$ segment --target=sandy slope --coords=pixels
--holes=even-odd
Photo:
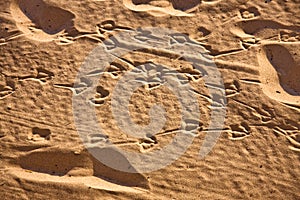
[[[1,199],[220,199],[300,199],[300,122],[300,14],[299,0],[271,1],[267,3],[259,0],[252,1],[196,0],[88,0],[11,0],[0,2],[0,149],[0,189]],[[199,121],[200,128],[197,136],[185,154],[172,164],[156,172],[131,174],[111,169],[95,159],[85,149],[75,127],[72,109],[73,84],[78,71],[89,52],[104,40],[120,31],[134,29],[139,27],[165,27],[188,35],[207,49],[212,56],[223,77],[227,101],[227,114],[221,137],[213,149],[205,159],[199,159],[198,154],[210,121],[210,97],[201,76],[188,63],[174,55],[159,51],[142,50],[130,53],[112,63],[99,82],[96,95],[92,102],[95,106],[99,122],[110,138],[119,147],[132,151],[144,153],[163,147],[172,139],[180,125],[180,109],[175,96],[167,89],[162,86],[150,86],[139,88],[132,97],[130,108],[132,118],[135,123],[146,126],[150,121],[148,114],[150,107],[157,103],[164,105],[167,111],[167,123],[158,135],[147,140],[129,137],[118,128],[111,113],[110,103],[114,87],[125,71],[148,61],[157,62],[175,69],[188,78],[196,92],[200,107],[201,117]],[[130,161],[120,157],[129,166]]]

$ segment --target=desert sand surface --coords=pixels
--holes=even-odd
[[[64,0],[8,0],[0,2],[0,195],[2,200],[30,200],[61,199],[95,200],[110,199],[246,199],[300,199],[300,11],[300,0],[237,0]],[[199,71],[189,62],[177,54],[157,48],[132,50],[110,62],[103,72],[94,71],[87,75],[101,75],[97,82],[93,97],[86,97],[88,103],[94,107],[95,118],[113,145],[117,148],[143,155],[160,150],[171,142],[181,128],[181,107],[175,94],[163,84],[144,84],[133,92],[127,108],[132,122],[140,127],[145,127],[151,123],[151,108],[158,103],[165,108],[165,121],[155,117],[162,127],[154,135],[137,138],[129,135],[120,127],[114,118],[112,104],[114,98],[121,94],[113,93],[116,85],[127,72],[147,63],[159,63],[174,70],[187,79],[193,90],[194,100],[199,107],[200,117],[190,121],[197,129],[192,142],[181,156],[173,162],[159,169],[147,172],[139,170],[123,155],[108,149],[101,150],[93,149],[102,138],[96,134],[92,136],[93,152],[133,169],[135,173],[118,170],[101,162],[88,149],[79,133],[75,121],[73,97],[89,87],[89,82],[80,78],[85,88],[75,87],[78,75],[86,59],[95,48],[119,33],[142,29],[148,27],[164,28],[186,35],[192,43],[201,46],[214,64],[223,82],[223,87],[207,83],[205,71]],[[199,152],[207,135],[211,134],[210,126],[213,99],[221,99],[210,94],[209,87],[217,89],[226,96],[226,102],[219,103],[227,110],[224,121],[219,128],[220,136],[211,150],[204,158],[199,158]],[[142,43],[147,43],[148,38],[156,40],[151,31],[145,31],[141,37],[135,37]],[[174,37],[174,44],[182,44],[182,37]],[[83,113],[88,121],[90,113]],[[107,48],[117,44],[110,43]]]

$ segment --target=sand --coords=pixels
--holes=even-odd
[[[300,0],[240,1],[208,0],[72,0],[10,0],[0,2],[0,149],[0,192],[2,200],[25,199],[200,199],[300,199],[300,78]],[[210,95],[209,85],[205,81],[205,72],[199,71],[179,55],[157,49],[140,49],[116,58],[107,68],[105,72],[94,71],[89,75],[102,74],[95,89],[95,95],[87,101],[95,107],[96,119],[115,147],[142,155],[163,149],[178,133],[181,122],[181,107],[175,94],[163,84],[147,83],[133,92],[128,108],[133,123],[146,127],[151,121],[149,110],[154,104],[161,104],[165,109],[166,122],[156,135],[137,138],[128,135],[116,122],[111,107],[115,86],[128,71],[146,63],[159,63],[177,71],[188,80],[199,106],[200,117],[189,122],[198,127],[192,143],[182,155],[169,165],[150,172],[137,170],[129,158],[111,149],[95,150],[101,156],[108,156],[111,161],[135,170],[136,174],[120,171],[102,163],[89,152],[78,132],[73,113],[73,95],[84,91],[73,87],[83,63],[91,51],[110,37],[119,33],[147,27],[161,27],[187,35],[191,40],[202,46],[216,65],[224,84],[224,88],[218,88],[226,97],[226,114],[224,123],[220,129],[220,136],[210,152],[202,159],[198,155],[206,135],[210,134],[209,126],[211,121],[212,101],[221,97]],[[149,32],[145,32],[138,40],[147,43]],[[174,44],[180,44],[184,37],[174,35]],[[94,135],[95,144],[104,138]],[[90,83],[85,80],[81,80],[88,88]]]

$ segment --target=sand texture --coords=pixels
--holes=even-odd
[[[74,199],[78,200],[143,199],[196,199],[300,199],[300,0],[237,0],[30,0],[1,0],[0,6],[0,200],[17,200]],[[206,135],[210,133],[212,100],[220,97],[211,95],[205,80],[205,72],[201,72],[179,55],[159,49],[140,49],[128,52],[121,57],[115,56],[115,60],[106,67],[104,72],[91,71],[90,76],[101,74],[93,97],[87,98],[89,104],[94,106],[98,123],[115,147],[142,155],[159,150],[170,143],[181,127],[181,107],[175,94],[163,84],[145,84],[133,92],[128,108],[132,122],[141,126],[147,126],[151,121],[151,107],[158,104],[165,108],[165,122],[158,116],[157,121],[163,123],[156,135],[139,138],[128,135],[117,123],[113,115],[112,104],[116,85],[127,72],[146,63],[159,63],[176,71],[188,80],[189,85],[193,88],[194,101],[199,104],[200,117],[189,122],[198,126],[196,135],[188,149],[174,163],[152,172],[139,172],[127,157],[111,149],[91,149],[100,155],[107,156],[137,173],[120,171],[102,163],[89,152],[78,133],[73,114],[72,97],[81,92],[81,88],[74,87],[78,73],[90,52],[109,38],[119,33],[148,27],[161,27],[187,35],[190,40],[202,46],[215,64],[224,83],[224,89],[212,84],[208,87],[217,88],[226,95],[226,118],[220,129],[221,134],[215,145],[206,157],[200,159],[199,152]],[[148,31],[136,39],[145,44],[152,33]],[[91,137],[93,144],[101,141],[98,134]],[[175,37],[174,43],[180,43],[182,37]],[[80,79],[88,87],[90,82]]]

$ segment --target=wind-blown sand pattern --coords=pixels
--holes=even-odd
[[[145,199],[300,199],[300,77],[300,14],[299,0],[278,1],[248,0],[235,1],[212,0],[66,0],[9,0],[0,2],[0,172],[0,198],[5,200],[20,199]],[[165,85],[148,84],[135,91],[128,106],[133,123],[146,126],[150,123],[149,110],[155,104],[163,105],[166,111],[166,122],[161,131],[155,135],[140,139],[126,135],[117,125],[112,113],[111,105],[114,87],[126,72],[144,63],[159,63],[177,71],[187,78],[199,103],[201,117],[193,122],[200,125],[193,143],[178,160],[162,169],[147,173],[128,173],[116,170],[100,162],[87,150],[78,134],[74,121],[72,106],[72,97],[76,92],[73,87],[77,74],[86,58],[92,50],[111,36],[123,31],[135,30],[141,27],[163,27],[188,35],[190,39],[203,46],[212,57],[223,78],[227,103],[226,119],[219,139],[209,154],[203,159],[199,159],[199,150],[209,130],[212,97],[204,80],[205,74],[196,69],[179,55],[154,49],[141,49],[116,58],[106,69],[97,85],[94,97],[88,100],[94,106],[99,124],[117,148],[143,154],[164,148],[179,131],[181,120],[181,109],[176,97]],[[127,158],[112,149],[96,150],[101,155],[108,154],[124,166],[135,169]],[[101,138],[96,134],[93,142],[97,143]],[[91,76],[100,72],[94,71]]]

